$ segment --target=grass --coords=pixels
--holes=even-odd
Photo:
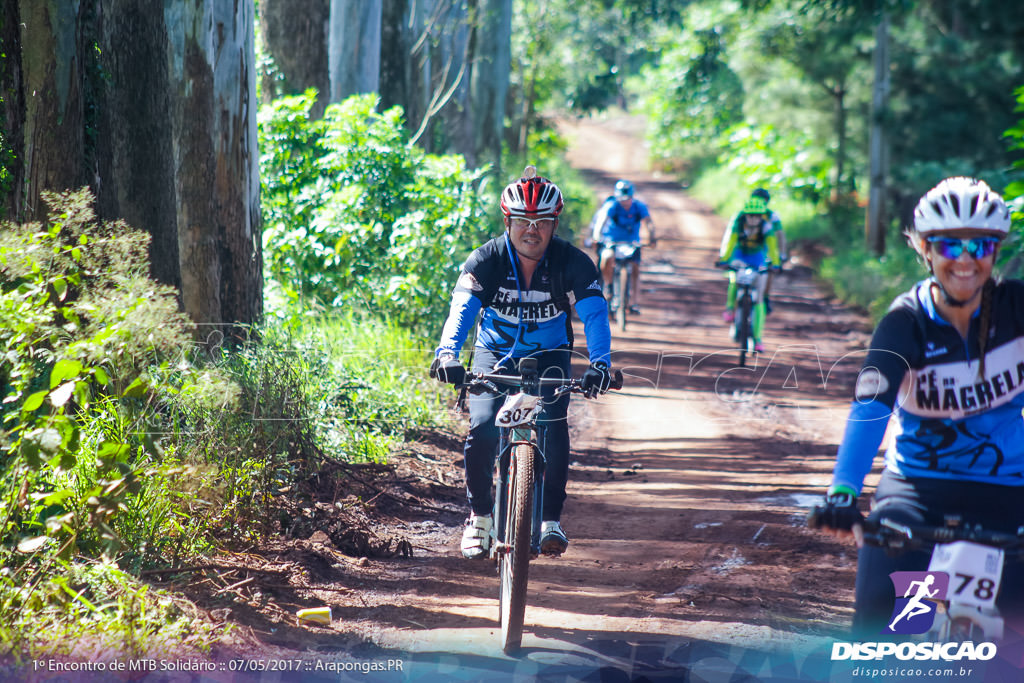
[[[274,532],[279,492],[321,468],[325,458],[350,462],[384,462],[407,440],[443,420],[439,385],[425,378],[431,350],[422,346],[409,330],[378,320],[322,313],[274,320],[261,329],[258,342],[235,349],[223,349],[215,358],[150,369],[150,394],[144,400],[108,396],[97,400],[79,417],[81,434],[73,468],[47,474],[39,489],[74,491],[54,507],[41,497],[21,523],[36,519],[35,527],[69,513],[76,521],[73,536],[50,531],[56,539],[72,539],[60,550],[52,540],[30,555],[0,549],[0,659],[51,657],[97,658],[110,651],[122,656],[149,656],[164,650],[205,652],[224,634],[224,628],[205,622],[199,610],[169,592],[156,590],[138,578],[145,568],[174,566]],[[97,464],[103,443],[128,444],[117,482]],[[93,517],[97,508],[83,501],[114,486],[121,494],[100,525]]]

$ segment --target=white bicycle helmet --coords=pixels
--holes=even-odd
[[[564,204],[562,193],[554,183],[547,179],[538,175],[535,166],[526,166],[522,178],[507,185],[502,193],[500,204],[503,214],[507,217],[557,217],[561,212]]]
[[[923,235],[966,228],[984,230],[1002,237],[1008,233],[1010,226],[1010,212],[1002,197],[981,180],[963,176],[944,179],[921,198],[914,211],[914,230]]]

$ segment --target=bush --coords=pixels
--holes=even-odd
[[[315,120],[309,115],[315,99],[315,92],[280,99],[260,109],[260,133],[265,269],[280,291],[268,293],[268,300],[291,302],[313,299],[332,307],[346,307],[387,317],[426,334],[438,332],[447,309],[445,304],[465,255],[489,235],[486,206],[494,201],[483,194],[485,172],[467,169],[462,157],[428,155],[408,142],[399,107],[377,114],[377,98],[365,94],[328,107],[323,119]]]

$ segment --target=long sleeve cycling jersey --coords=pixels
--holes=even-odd
[[[1024,486],[1024,282],[1014,280],[1001,283],[992,292],[990,322],[983,375],[978,337],[979,315],[973,316],[966,339],[937,312],[929,291],[933,282],[930,278],[897,299],[876,329],[856,385],[855,396],[833,474],[833,488],[846,485],[859,493],[882,441],[893,409],[900,426],[885,455],[886,468],[908,477],[927,477]]]
[[[553,294],[553,268],[561,268],[565,293],[583,323],[590,361],[609,363],[611,334],[608,322],[608,312],[595,265],[587,255],[572,245],[559,241],[557,251],[561,254],[560,263],[554,263],[555,237],[528,284],[521,281],[502,236],[476,249],[463,265],[452,298],[450,309],[436,353],[448,350],[458,355],[479,313],[481,317],[475,346],[519,358],[541,351],[564,347],[569,344],[567,329],[567,313],[556,304]]]
[[[768,221],[762,221],[759,229],[751,233],[745,231],[744,214],[738,213],[732,220],[722,239],[719,256],[722,261],[728,261],[734,258],[746,259],[757,254],[762,255],[765,262],[771,265],[779,265],[781,262],[779,250],[778,237],[773,224]]]

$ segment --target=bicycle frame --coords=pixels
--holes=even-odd
[[[631,296],[633,257],[640,245],[632,242],[614,242],[606,245],[604,250],[611,250],[614,263],[612,282],[612,301],[608,303],[614,309],[616,320],[621,330],[625,331]]]
[[[544,429],[536,423],[543,411],[541,386],[553,386],[556,399],[566,393],[585,393],[579,379],[542,378],[538,375],[536,358],[526,358],[519,361],[520,376],[487,373],[471,375],[463,390],[479,389],[496,393],[498,384],[520,389],[519,393],[509,395],[495,421],[500,430],[499,449],[496,460],[499,473],[497,481],[489,557],[494,560],[499,577],[499,616],[504,652],[510,653],[520,649],[526,602],[529,561],[539,554],[543,496],[543,485],[546,461],[540,445]],[[622,388],[621,373],[617,373],[610,388]]]
[[[744,264],[742,266],[729,264],[726,269],[734,272],[737,286],[735,316],[732,328],[732,336],[739,346],[739,365],[744,367],[747,354],[754,352],[753,315],[755,305],[760,302],[762,295],[761,279],[768,270],[765,266],[755,267]]]
[[[499,548],[501,539],[505,537],[505,529],[507,522],[505,510],[507,510],[510,474],[514,465],[513,459],[516,445],[531,445],[536,455],[533,502],[534,502],[531,521],[531,556],[536,557],[539,553],[540,533],[546,461],[543,451],[540,447],[541,439],[539,434],[544,429],[535,425],[531,428],[504,428],[500,430],[499,451],[497,458],[498,476],[495,499],[491,549],[489,555],[490,559],[497,561],[497,552],[507,552],[508,548]]]

